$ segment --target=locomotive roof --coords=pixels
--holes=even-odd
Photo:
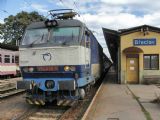
[[[85,26],[85,24],[78,20],[72,19],[69,19],[65,20],[55,20],[58,22],[58,26],[60,27],[64,26],[63,27],[71,26],[72,27],[81,26]],[[34,22],[30,24],[27,28],[28,29],[40,28],[47,27],[45,25],[45,21],[41,21],[43,22]]]

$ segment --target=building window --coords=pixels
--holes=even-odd
[[[144,55],[144,70],[158,70],[159,68],[159,55],[157,54],[153,55]]]
[[[5,55],[4,58],[4,62],[6,63],[10,63],[10,55]]]

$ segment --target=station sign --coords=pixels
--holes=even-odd
[[[143,46],[156,45],[156,38],[151,38],[147,39],[134,39],[133,41],[133,45],[136,46]]]

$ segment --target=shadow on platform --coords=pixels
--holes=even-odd
[[[105,83],[103,84],[107,83],[117,84],[117,74],[115,73],[107,73],[105,76],[103,83]]]

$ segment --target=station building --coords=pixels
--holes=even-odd
[[[121,29],[116,31],[105,28],[103,28],[103,31],[106,42],[113,62],[116,69],[117,77],[117,83],[133,83],[138,84],[142,83],[159,82],[160,76],[160,28],[155,27],[147,25],[143,25],[141,26],[125,29]]]

